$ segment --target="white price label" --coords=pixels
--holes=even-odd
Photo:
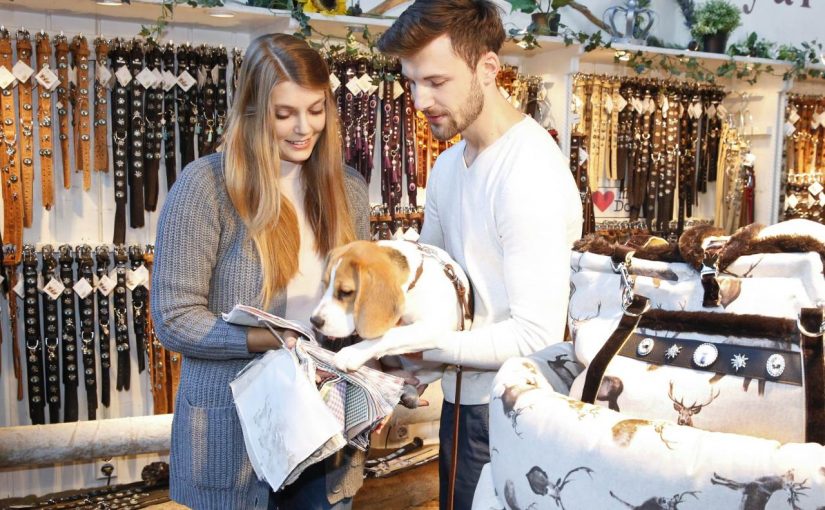
[[[107,66],[100,64],[96,66],[96,79],[98,83],[105,87],[108,87],[112,79],[112,73]]]
[[[140,286],[146,286],[146,283],[148,283],[148,271],[145,266],[141,266],[135,270],[128,270],[126,274],[126,287],[131,291]]]
[[[404,92],[404,88],[403,87],[398,80],[397,80],[393,82],[393,99],[395,100],[399,98]]]
[[[5,89],[14,84],[16,80],[15,76],[4,66],[0,66],[0,88]]]
[[[71,66],[68,71],[69,83],[76,86],[77,84],[77,71],[76,67],[72,66]]]
[[[218,65],[215,65],[212,69],[211,72],[212,83],[217,84],[219,80],[219,69]]]
[[[19,279],[17,283],[14,287],[13,290],[20,298],[24,298],[25,297],[24,292],[24,287],[23,280]]]
[[[352,94],[356,96],[362,92],[357,78],[353,77],[347,82],[346,87]]]
[[[44,66],[35,76],[36,80],[40,86],[49,91],[53,91],[60,83],[59,79],[55,73],[51,71],[51,70],[48,66]]]
[[[185,92],[189,90],[193,86],[198,82],[195,79],[191,74],[184,70],[178,77],[177,82],[178,86]]]
[[[815,197],[819,195],[823,190],[823,185],[818,182],[813,182],[808,188],[809,193]]]
[[[43,288],[43,292],[49,296],[52,300],[56,300],[63,292],[65,289],[65,287],[61,281],[53,277],[49,281]]]
[[[109,296],[116,286],[116,281],[108,276],[110,275],[105,275],[101,278],[100,278],[96,286],[96,290],[100,291],[103,296]]]
[[[612,114],[615,105],[614,104],[611,96],[607,96],[605,100],[604,105],[605,110],[608,114]]]
[[[163,89],[168,92],[170,90],[177,84],[177,77],[169,71],[165,70],[162,74]]]
[[[118,82],[122,87],[126,87],[131,83],[132,77],[131,73],[128,68],[128,67],[124,65],[119,68],[115,73],[115,76]]]
[[[160,88],[163,84],[164,86],[164,77],[162,73],[159,69],[160,68],[156,68],[152,71],[154,78],[153,88]]]
[[[799,202],[798,197],[794,194],[790,194],[786,199],[786,205],[791,208],[796,208]]]
[[[73,287],[74,292],[82,299],[86,298],[94,290],[86,278],[81,278]]]
[[[800,117],[796,109],[792,109],[788,117],[788,121],[789,121],[793,124],[795,124],[800,118]]]
[[[338,89],[340,87],[341,83],[337,76],[333,73],[331,73],[329,78],[330,82],[330,86],[333,93],[335,93]]]
[[[155,83],[155,76],[153,72],[147,68],[143,68],[135,77],[140,84],[146,89],[152,88]]]
[[[787,121],[784,125],[784,135],[787,137],[792,136],[793,134],[796,130],[795,126],[791,123]]]
[[[33,69],[23,61],[18,61],[14,66],[12,70],[13,75],[21,82],[27,82],[34,73]]]

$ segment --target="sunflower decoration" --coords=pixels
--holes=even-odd
[[[320,13],[328,15],[339,15],[346,14],[347,11],[346,0],[300,0],[303,6],[303,12],[308,13]]]

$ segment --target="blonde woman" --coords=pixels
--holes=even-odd
[[[304,42],[290,35],[274,34],[254,39],[246,53],[221,152],[196,160],[185,169],[168,196],[159,220],[152,286],[152,313],[158,337],[166,348],[183,354],[183,361],[172,432],[171,471],[171,498],[195,509],[254,509],[272,507],[310,509],[348,508],[362,478],[361,458],[346,449],[330,460],[308,471],[282,494],[272,495],[267,484],[257,480],[245,451],[242,434],[228,383],[258,353],[278,347],[277,341],[268,331],[225,324],[218,315],[239,303],[260,307],[291,319],[308,321],[313,306],[320,297],[323,258],[330,249],[368,234],[367,188],[362,176],[343,166],[336,106],[328,83],[329,72],[322,58]]]

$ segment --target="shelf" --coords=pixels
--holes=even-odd
[[[170,21],[171,26],[190,26],[211,27],[227,29],[241,29],[245,32],[289,32],[297,30],[297,22],[290,17],[290,11],[251,7],[234,0],[227,0],[224,7],[216,8],[192,7],[185,4],[175,5],[174,16]],[[155,21],[161,14],[162,4],[161,0],[132,0],[131,5],[111,6],[98,5],[92,0],[62,0],[59,4],[51,0],[0,0],[0,9],[48,14],[93,16],[104,19],[129,20],[144,23]],[[345,37],[348,26],[359,27],[368,26],[370,31],[381,32],[391,25],[393,18],[331,16],[315,13],[309,13],[312,27],[325,34],[341,38]]]

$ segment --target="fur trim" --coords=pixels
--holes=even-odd
[[[621,244],[613,243],[596,234],[589,234],[574,243],[573,248],[575,251],[584,252],[613,257],[618,255],[620,259],[624,259],[624,254],[633,249]],[[671,243],[665,245],[657,245],[644,247],[636,249],[633,257],[648,260],[666,262],[670,263],[675,262],[684,262],[679,254],[678,247]]]
[[[678,243],[678,249],[683,259],[697,271],[701,270],[704,256],[704,251],[702,248],[702,241],[708,237],[724,235],[724,230],[710,225],[699,225],[685,230],[680,237]]]
[[[638,327],[671,332],[688,332],[747,338],[767,338],[781,341],[796,342],[798,329],[795,321],[791,319],[785,319],[748,314],[732,314],[726,313],[669,311],[656,309],[648,311],[642,317]]]
[[[756,236],[764,227],[762,224],[754,223],[741,228],[734,233],[721,251],[718,258],[718,267],[720,272],[724,271],[728,266],[741,256],[748,254],[749,247]]]

